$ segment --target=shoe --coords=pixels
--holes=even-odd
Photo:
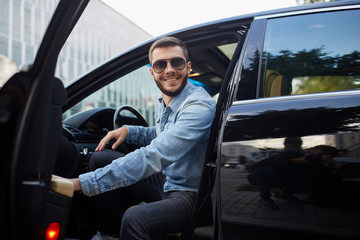
[[[282,192],[277,192],[273,195],[277,198],[286,200],[295,201],[299,201],[299,199],[295,196],[294,196],[291,194],[286,193]]]
[[[102,233],[98,231],[97,232],[90,240],[119,240],[119,238],[113,237],[107,234]]]
[[[259,202],[258,201],[259,206],[265,208],[273,210],[279,210],[279,208],[275,202],[270,198],[266,198],[260,197]]]

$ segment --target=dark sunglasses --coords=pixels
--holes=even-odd
[[[163,72],[167,67],[167,62],[170,61],[171,66],[177,70],[182,70],[184,69],[186,65],[186,61],[182,58],[180,57],[176,57],[174,58],[168,59],[164,59],[158,60],[154,62],[152,67],[154,71],[154,72],[159,74]]]

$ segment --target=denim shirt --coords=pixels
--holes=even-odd
[[[180,94],[173,98],[168,106],[164,106],[162,97],[159,97],[155,107],[155,127],[128,126],[128,135],[124,141],[145,146],[130,153],[123,157],[116,159],[110,164],[104,167],[88,173],[82,174],[79,177],[81,186],[84,194],[90,196],[133,184],[154,174],[162,171],[166,177],[166,181],[164,185],[164,191],[197,191],[200,180],[201,172],[210,132],[211,125],[215,114],[215,102],[203,88],[197,87],[188,82],[184,89]]]

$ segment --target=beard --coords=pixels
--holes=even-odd
[[[163,94],[168,95],[166,96],[174,97],[180,94],[186,85],[187,84],[188,74],[187,74],[183,77],[182,82],[178,89],[174,91],[169,91],[165,89],[161,83],[161,80],[155,80],[157,86]]]

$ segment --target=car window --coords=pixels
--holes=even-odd
[[[15,73],[20,70],[22,66],[32,64],[46,29],[54,12],[59,0],[35,1],[29,1],[15,0],[11,1],[7,0],[0,0],[0,87]]]
[[[149,69],[151,65],[147,64],[114,81],[110,84],[100,89],[83,100],[71,108],[62,115],[64,120],[75,114],[88,110],[101,107],[109,107],[115,109],[123,105],[130,105],[139,111],[151,127],[155,124],[154,119],[155,101],[160,94],[159,90],[151,76]],[[211,67],[204,69],[205,62],[203,60],[204,56],[198,53],[205,49],[191,49],[189,52],[192,65],[192,70],[188,80],[194,85],[202,87],[217,101],[218,93],[229,63],[235,50],[237,43],[230,43],[213,46],[205,50],[212,51],[218,53],[212,58],[208,57],[207,60],[216,67]],[[225,62],[223,56],[227,57]],[[127,112],[122,113],[126,116]]]
[[[100,107],[110,107],[115,109],[123,105],[130,105],[139,111],[143,116],[150,126],[154,126],[154,115],[155,99],[159,96],[160,92],[150,75],[149,64],[142,67],[120,78],[84,99],[63,114],[63,118],[65,119],[77,113]]]
[[[358,26],[360,19],[360,10],[348,10],[304,15],[270,19],[267,23],[263,51],[261,77],[260,96],[265,97],[337,91],[356,89],[360,89],[360,46],[359,42],[360,34],[360,29]]]
[[[100,64],[104,62],[126,50],[151,38],[152,36],[125,17],[101,1],[90,1],[78,22],[74,28],[67,41],[60,53],[56,71],[56,75],[66,84],[98,66]]]

